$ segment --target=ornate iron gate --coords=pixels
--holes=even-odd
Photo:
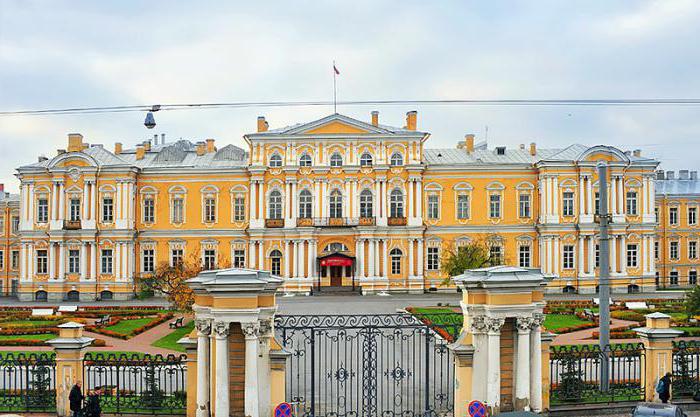
[[[1,353],[0,358],[0,412],[55,412],[56,408],[55,377],[56,362],[54,353],[35,353],[25,354]]]
[[[673,372],[672,385],[674,398],[681,397],[692,397],[700,388],[700,342],[696,341],[681,341],[677,342],[673,342]]]
[[[297,407],[297,416],[330,416],[337,417],[370,416],[440,416],[451,415],[453,410],[454,368],[453,357],[447,346],[461,330],[463,315],[446,313],[425,315],[419,319],[410,314],[368,315],[309,315],[277,316],[275,322],[277,335],[285,348],[292,353],[287,365],[286,399]]]

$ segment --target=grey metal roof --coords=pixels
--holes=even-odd
[[[429,165],[470,164],[510,164],[514,163],[529,164],[533,164],[541,160],[575,160],[577,156],[589,148],[585,145],[575,144],[566,148],[560,149],[544,149],[538,148],[535,156],[531,155],[528,149],[522,149],[518,148],[512,149],[505,148],[505,155],[498,155],[496,149],[487,149],[484,147],[477,147],[473,152],[469,153],[464,149],[449,148],[447,149],[425,149],[423,156],[424,162]]]
[[[657,195],[700,195],[700,180],[680,179],[675,179],[671,180],[656,180],[655,185],[655,191]]]

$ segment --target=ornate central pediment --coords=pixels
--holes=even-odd
[[[383,127],[374,125],[339,114],[333,114],[326,117],[307,123],[294,126],[277,133],[292,135],[312,135],[345,134],[392,134],[393,132]]]

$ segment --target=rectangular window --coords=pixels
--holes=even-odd
[[[528,194],[520,194],[519,197],[519,217],[524,218],[528,218],[531,216],[530,213],[530,195]]]
[[[204,264],[203,266],[205,270],[212,270],[216,268],[216,253],[214,249],[207,249],[205,250],[204,251],[204,256],[203,260]]]
[[[457,198],[457,215],[458,219],[469,219],[469,195],[465,194],[460,194]]]
[[[391,257],[391,274],[394,275],[400,275],[401,273],[401,257],[396,255],[392,256]]]
[[[690,271],[689,272],[688,281],[689,285],[697,285],[697,272],[696,270],[692,270]]]
[[[688,244],[688,258],[691,259],[696,259],[697,257],[697,241],[689,241]]]
[[[596,268],[600,267],[600,246],[601,245],[597,244],[595,246],[595,266]]]
[[[438,195],[430,194],[432,195],[428,195],[428,212],[427,214],[429,219],[435,220],[439,218],[439,197]]]
[[[670,274],[670,285],[678,285],[679,280],[678,279],[679,276],[678,271],[671,271]]]
[[[2,250],[0,250],[0,270],[4,269],[4,263],[5,265],[4,258],[4,251]]]
[[[209,197],[204,199],[204,221],[207,223],[214,223],[216,220],[216,202],[215,198]]]
[[[245,250],[241,249],[235,249],[233,253],[233,267],[236,268],[245,268]]]
[[[529,268],[530,266],[530,261],[531,257],[530,246],[524,245],[519,247],[519,266],[525,268]]]
[[[655,213],[654,211],[655,217],[655,222],[658,223],[659,221],[659,208],[657,207],[655,207]]]
[[[634,191],[628,191],[626,194],[626,214],[629,215],[637,215],[637,193]]]
[[[70,249],[68,255],[68,274],[76,274],[80,273],[80,251],[78,250]]]
[[[562,198],[562,208],[564,216],[574,216],[574,192],[564,192]]]
[[[37,222],[40,223],[44,223],[48,222],[48,199],[41,198],[37,200]]]
[[[669,224],[672,225],[677,225],[678,223],[678,208],[676,207],[673,207],[669,208]]]
[[[628,244],[626,250],[626,263],[627,267],[632,268],[636,268],[638,265],[638,248],[636,244]]]
[[[147,198],[143,200],[143,223],[153,223],[155,219],[155,200],[152,198]]]
[[[238,222],[245,221],[245,197],[240,196],[234,198],[234,221]]]
[[[670,242],[669,254],[670,258],[675,260],[679,259],[679,242],[675,241],[671,241],[673,242]]]
[[[110,223],[113,221],[114,213],[114,205],[112,197],[104,197],[102,201],[102,222],[106,223]]]
[[[689,225],[693,226],[697,224],[697,207],[689,207],[688,210],[688,225]]]
[[[36,270],[37,274],[47,274],[48,270],[48,254],[47,250],[36,250]]]
[[[19,218],[18,216],[14,216],[12,217],[12,221],[11,228],[12,234],[16,234],[18,232],[19,228]]]
[[[595,192],[594,207],[594,214],[599,215],[600,213],[600,194],[599,192]]]
[[[654,241],[654,256],[655,260],[659,260],[659,243],[658,241]]]
[[[113,266],[112,249],[103,249],[101,252],[101,274],[112,274],[113,269],[112,266]]]
[[[427,250],[427,263],[426,261],[427,270],[434,271],[439,269],[439,247],[428,247]]]
[[[19,251],[15,250],[14,249],[11,253],[11,269],[15,270],[19,268],[19,259],[20,255]]]
[[[490,246],[490,260],[493,266],[494,265],[501,265],[502,263],[502,250],[501,246],[497,245],[494,245]]]
[[[174,198],[172,201],[173,206],[172,209],[172,223],[178,224],[183,223],[184,217],[184,200],[181,198]]]
[[[563,269],[573,269],[574,267],[574,246],[572,245],[563,245]]]
[[[70,200],[70,204],[69,215],[70,221],[75,222],[80,221],[81,215],[80,217],[81,202],[79,198],[71,198]]]
[[[146,273],[150,273],[154,272],[155,268],[154,267],[155,262],[154,255],[154,250],[152,249],[144,249],[143,252],[143,272]]]
[[[173,248],[175,249],[171,249],[171,266],[175,266],[180,265],[183,263],[183,259],[184,253],[183,249],[177,248]]]
[[[489,198],[489,218],[501,218],[501,199],[499,194],[491,194]]]

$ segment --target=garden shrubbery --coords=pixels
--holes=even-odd
[[[143,318],[142,316],[127,316],[110,319],[110,322],[103,326],[88,325],[85,329],[92,332],[120,339],[127,340],[154,327],[167,321],[173,318],[174,314],[171,312],[160,314],[153,318],[153,320],[146,324],[133,330],[128,334],[124,334],[107,329],[107,327],[113,326],[124,320],[131,320]]]

